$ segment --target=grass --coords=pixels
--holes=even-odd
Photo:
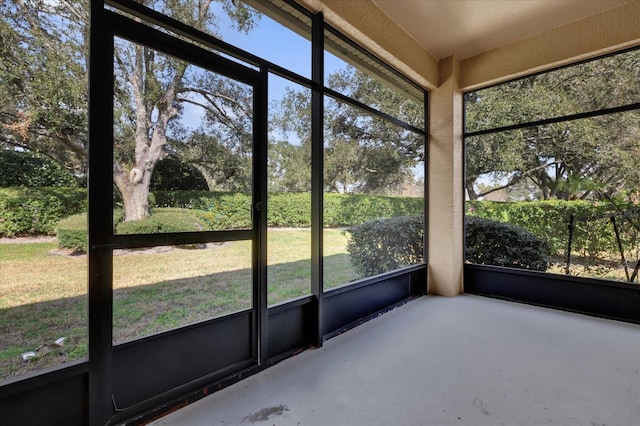
[[[252,278],[250,241],[238,241],[210,245],[206,250],[178,249],[128,251],[114,256],[114,290],[113,339],[116,344],[251,307]],[[78,359],[87,356],[87,256],[60,256],[51,254],[57,247],[55,242],[0,244],[0,380],[13,376]],[[309,294],[311,289],[310,231],[306,229],[269,229],[267,266],[268,304],[271,305]],[[324,288],[328,289],[357,279],[345,249],[347,238],[340,230],[329,229],[324,232]],[[25,363],[20,354],[33,350],[44,343],[50,343],[60,337],[66,337],[64,349]],[[571,274],[592,276],[594,270],[603,266],[602,262],[592,266],[584,259],[575,256]],[[623,279],[624,272],[618,267],[609,266],[606,279]],[[555,259],[549,272],[564,273],[562,259]]]
[[[570,269],[570,275],[572,276],[596,278],[606,280],[628,282],[623,264],[620,259],[613,255],[605,256],[595,259],[591,257],[576,254],[572,254]],[[566,274],[566,260],[564,257],[556,256],[551,259],[547,272],[561,274]],[[627,261],[627,271],[631,276],[636,261]],[[638,284],[640,279],[637,275],[633,283]]]
[[[114,292],[113,339],[115,344],[251,307],[252,276],[250,242],[239,241],[212,245],[204,250],[183,249],[134,251],[119,253],[114,257],[113,272]],[[54,242],[24,244],[10,243],[0,245],[0,380],[17,375],[87,356],[87,256],[59,256],[51,254],[57,248]],[[273,304],[310,294],[310,231],[306,229],[270,229],[268,233],[268,304]],[[335,287],[357,278],[349,263],[345,247],[347,239],[341,230],[325,230],[324,246],[325,288]],[[66,337],[64,349],[25,363],[20,354],[33,350],[44,343],[50,343],[60,337]]]

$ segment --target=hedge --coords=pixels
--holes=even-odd
[[[398,197],[375,195],[325,193],[324,198],[324,215],[323,226],[328,227],[351,226],[364,223],[375,219],[418,214],[423,210],[423,198]],[[240,226],[249,226],[251,218],[251,197],[247,194],[198,191],[154,191],[155,205],[159,207],[171,207],[203,210],[214,214],[214,224],[216,229],[227,229]],[[273,193],[268,195],[268,204],[267,221],[269,226],[284,227],[309,227],[311,218],[311,193]]]
[[[114,221],[117,234],[144,234],[178,232],[190,232],[210,230],[209,226],[198,211],[183,209],[158,209],[148,218],[142,220],[126,222],[121,221],[122,215],[121,211],[114,211]],[[56,228],[59,247],[86,252],[88,247],[87,222],[87,214],[74,215],[60,221]]]
[[[194,211],[186,209],[158,209],[148,218],[141,220],[126,222],[121,222],[116,224],[116,232],[119,234],[148,234],[157,233],[188,232],[205,231],[210,229],[207,223]]]
[[[58,241],[58,246],[61,248],[67,248],[87,253],[88,249],[87,216],[84,212],[83,214],[73,215],[60,221],[56,227],[56,233]]]
[[[466,215],[475,216],[509,223],[523,227],[538,237],[547,241],[551,252],[557,254],[565,254],[569,237],[568,228],[569,219],[572,214],[578,217],[583,217],[615,211],[619,208],[626,209],[638,208],[638,206],[622,204],[615,206],[608,202],[574,201],[550,200],[546,201],[501,202],[481,201],[466,201]],[[612,227],[607,218],[588,222],[583,221],[577,222],[573,240],[572,251],[583,252],[587,255],[595,256],[599,252],[613,252],[618,251]],[[631,240],[633,229],[629,226],[621,225],[622,239]]]
[[[76,214],[86,212],[86,189],[70,188],[0,188],[0,235],[9,236],[36,234],[52,234],[56,223],[65,217]],[[179,208],[201,210],[201,218],[212,229],[232,229],[247,228],[251,226],[252,208],[252,200],[248,194],[199,191],[156,191],[149,195],[152,208]],[[423,200],[418,198],[328,193],[324,195],[324,227],[352,226],[380,218],[419,214],[423,208]],[[310,227],[311,213],[311,193],[276,193],[267,195],[269,208],[267,215],[268,225],[276,227]]]
[[[77,188],[17,188],[0,188],[0,236],[15,236],[37,234],[53,234],[56,223],[65,217],[76,214],[86,212],[86,190]],[[538,201],[507,203],[484,201],[468,201],[466,205],[466,214],[509,223],[523,227],[547,242],[553,254],[564,254],[568,239],[567,223],[570,215],[584,216],[616,210],[611,204],[582,201]],[[181,208],[198,210],[199,220],[210,229],[239,229],[251,227],[252,199],[248,194],[199,191],[156,191],[149,196],[152,208]],[[323,223],[324,227],[350,227],[383,218],[418,215],[423,211],[423,198],[395,197],[374,195],[325,193],[324,198]],[[311,218],[311,193],[268,193],[268,226],[283,227],[309,227]],[[618,252],[611,225],[606,218],[596,222],[581,222],[577,224],[574,240],[574,251],[594,258],[601,252]],[[632,229],[623,223],[620,227],[624,241],[633,241]],[[639,206],[621,205],[623,209]]]
[[[87,200],[86,189],[76,188],[36,188],[15,187],[11,188],[0,188],[0,236],[12,237],[22,235],[43,234],[54,235],[56,224],[62,219],[71,215],[86,211]]]

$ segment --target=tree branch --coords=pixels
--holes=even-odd
[[[544,164],[515,175],[504,185],[492,188],[484,192],[477,194],[478,197],[482,197],[488,195],[492,193],[509,187],[517,183],[523,179],[538,171],[559,163],[559,161],[555,161],[545,164]]]
[[[80,21],[85,23],[86,24],[90,23],[89,22],[89,18],[87,14],[83,14],[66,0],[58,0],[60,4],[61,4],[74,16]]]

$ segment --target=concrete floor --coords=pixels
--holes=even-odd
[[[533,425],[640,426],[640,326],[464,294],[456,298],[422,297],[326,342],[322,348],[310,350],[156,421],[154,425],[356,425]]]

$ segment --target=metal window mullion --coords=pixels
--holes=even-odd
[[[326,95],[346,104],[364,111],[376,117],[387,121],[406,130],[420,134],[425,134],[425,131],[410,124],[372,107],[365,104],[355,99],[342,94],[332,89],[327,88],[323,89]]]
[[[316,313],[316,323],[313,328],[312,335],[313,342],[317,347],[321,347],[323,343],[323,300],[324,294],[323,275],[323,168],[324,142],[323,138],[324,118],[324,94],[323,90],[324,74],[324,20],[322,12],[312,17],[312,78],[313,82],[311,100],[311,185],[311,278],[312,295],[315,299]]]
[[[637,103],[585,112],[539,120],[487,129],[469,132],[465,132],[463,136],[465,138],[477,136],[481,136],[496,133],[517,130],[527,128],[578,120],[598,117],[613,114],[636,110],[640,110],[640,102]]]
[[[261,70],[261,83],[254,90],[254,141],[253,154],[254,168],[253,191],[253,215],[254,233],[253,244],[254,272],[256,276],[254,280],[253,304],[257,322],[258,364],[266,367],[268,359],[268,303],[267,280],[267,190],[268,172],[267,168],[268,140],[267,118],[268,110],[268,69],[264,66]]]
[[[157,11],[148,8],[136,2],[125,0],[116,0],[106,2],[118,9],[138,17],[147,23],[167,29],[175,34],[192,40],[200,45],[230,56],[238,60],[256,67],[264,68],[265,66],[270,71],[285,78],[304,86],[310,86],[310,80],[284,67],[269,61],[237,47],[218,38],[212,35],[191,27],[184,23],[167,16]],[[116,13],[112,13],[120,18],[125,19],[132,23],[151,30],[158,31],[147,25],[133,21]],[[238,64],[240,66],[246,65]]]
[[[424,113],[424,155],[423,202],[423,262],[428,265],[429,257],[428,243],[429,231],[429,150],[429,95],[427,91],[423,91],[424,95],[424,105],[423,109]],[[424,275],[427,281],[425,284],[425,294],[428,294],[428,273]]]
[[[103,425],[112,417],[113,409],[111,402],[113,369],[112,352],[112,324],[113,302],[112,282],[113,262],[113,250],[107,246],[113,233],[113,196],[112,192],[113,150],[113,93],[114,73],[113,69],[114,39],[112,30],[106,22],[102,0],[91,0],[90,27],[89,107],[88,186],[88,301],[89,325],[88,340],[89,354],[88,419],[90,425]]]
[[[141,44],[155,50],[175,57],[207,70],[249,85],[256,84],[260,79],[260,72],[207,50],[199,46],[192,44],[148,26],[134,21],[113,12],[105,11],[104,14],[112,25],[117,36],[137,44]]]

